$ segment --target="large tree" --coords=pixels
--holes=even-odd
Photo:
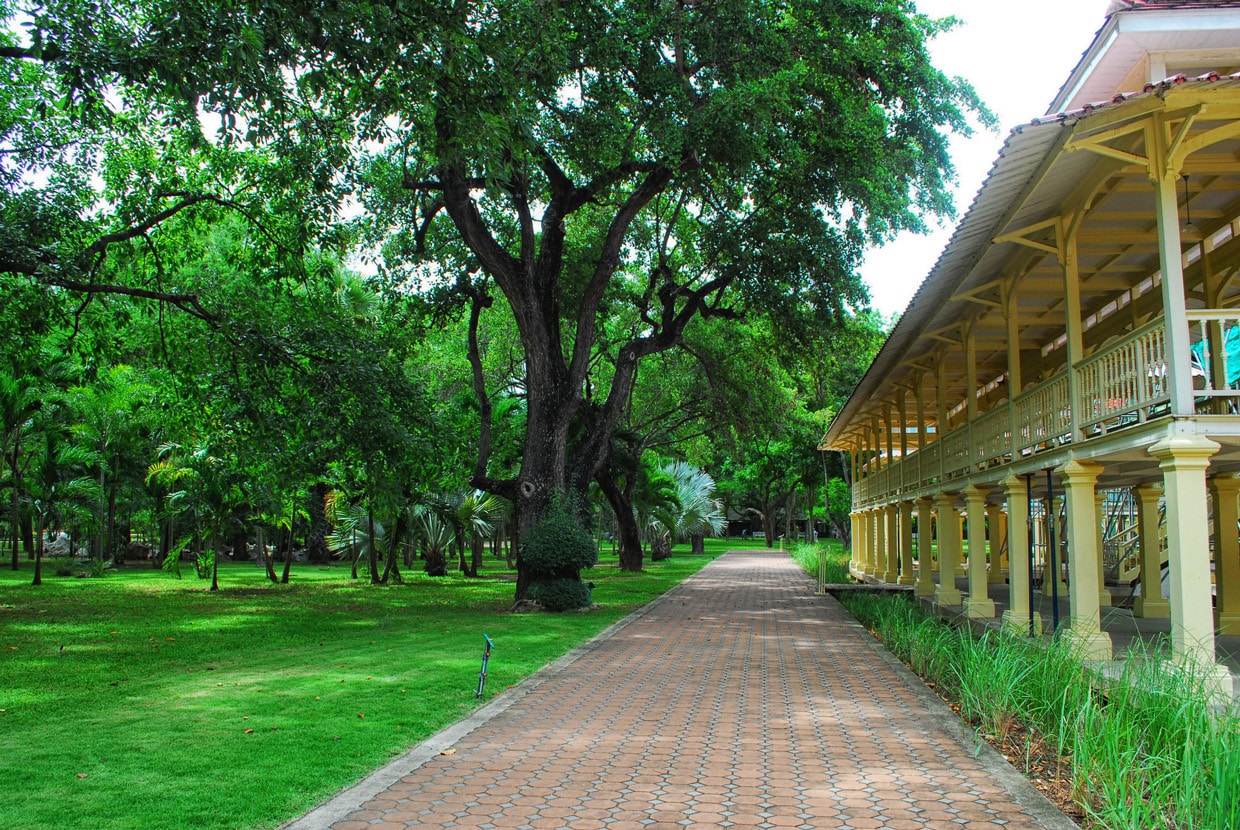
[[[967,130],[966,111],[977,106],[971,89],[932,67],[924,43],[945,26],[918,14],[909,0],[615,0],[310,4],[250,2],[241,5],[140,0],[123,8],[69,1],[32,11],[27,38],[0,51],[13,60],[47,64],[71,104],[103,102],[120,83],[148,121],[169,124],[214,176],[194,175],[180,187],[147,181],[142,211],[115,216],[134,239],[167,213],[204,202],[235,207],[239,190],[230,179],[296,192],[302,234],[328,228],[347,196],[359,196],[369,210],[364,237],[396,288],[469,297],[476,321],[498,291],[511,309],[523,348],[526,431],[518,474],[495,476],[489,467],[490,393],[479,381],[481,431],[473,484],[513,500],[528,531],[559,492],[579,502],[608,454],[642,359],[674,347],[693,318],[763,312],[791,320],[809,306],[824,324],[865,302],[854,268],[864,244],[951,209],[943,185],[950,172],[945,130]],[[32,277],[81,290],[83,282],[46,264],[73,260],[39,250],[16,262]],[[601,341],[599,319],[616,302],[632,307],[632,329]],[[231,160],[230,153],[259,147],[276,171]],[[614,368],[602,389],[591,385],[591,372],[604,348]],[[188,140],[206,115],[218,116],[219,132],[210,142]],[[83,236],[75,261],[91,263],[104,237]],[[197,300],[163,287],[158,293],[197,314]],[[143,175],[158,180],[165,171],[151,163]]]

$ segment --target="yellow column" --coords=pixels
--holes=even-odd
[[[1057,588],[1058,595],[1061,599],[1071,597],[1064,576],[1064,533],[1058,522],[1059,514],[1055,501],[1064,499],[1061,495],[1057,500],[1044,499],[1045,513],[1054,531],[1052,534],[1049,529],[1045,529],[1045,539],[1048,547],[1053,536],[1055,547],[1055,569],[1052,577],[1058,582]],[[1047,596],[1051,596],[1051,586],[1044,580],[1044,590]],[[1046,566],[1050,568],[1050,557],[1048,553]]]
[[[887,553],[886,524],[883,507],[879,507],[873,511],[874,533],[874,551],[873,570],[867,570],[868,574],[876,579],[881,579],[885,571],[885,560]]]
[[[1097,490],[1095,497],[1097,536],[1096,548],[1098,553],[1097,560],[1097,576],[1099,588],[1099,607],[1111,607],[1113,603],[1110,593],[1107,589],[1105,584],[1104,539],[1105,511],[1105,493]]]
[[[971,618],[990,618],[995,616],[995,605],[988,595],[986,522],[986,489],[975,485],[970,485],[963,490],[968,518],[968,529],[969,547],[968,570],[969,595],[964,604],[964,614]]]
[[[1224,676],[1229,687],[1231,678],[1225,667],[1215,664],[1215,642],[1210,575],[1207,494],[1205,472],[1211,456],[1218,451],[1220,445],[1202,436],[1176,435],[1161,440],[1148,449],[1158,461],[1163,474],[1166,497],[1166,519],[1171,589],[1171,607],[1173,660],[1198,667],[1207,672],[1209,681],[1218,683],[1221,691]]]
[[[899,510],[897,504],[891,503],[884,508],[886,524],[886,553],[884,561],[885,565],[882,575],[883,581],[889,584],[895,584],[898,580],[899,551],[898,546],[900,537],[898,524]]]
[[[1002,618],[1004,628],[1020,634],[1029,634],[1029,588],[1031,576],[1028,541],[1029,519],[1029,508],[1026,479],[1011,475],[1002,481],[1006,494],[1008,514],[1007,523],[1009,589],[1010,594],[1009,609],[1004,612]],[[1034,634],[1040,634],[1042,630],[1040,613],[1034,612]]]
[[[900,554],[900,569],[898,584],[903,585],[914,585],[914,580],[912,557],[913,540],[912,531],[912,519],[913,503],[909,501],[900,501],[899,506],[900,540],[899,550]]]
[[[857,535],[854,544],[854,564],[855,576],[864,575],[866,559],[868,555],[868,531],[867,514],[865,510],[858,510],[856,516]]]
[[[1010,541],[1008,537],[1006,525],[1006,517],[999,504],[987,506],[986,510],[989,541],[989,566],[987,579],[990,584],[1005,584],[1005,560],[1009,554],[1004,554],[1005,544],[1010,554]]]
[[[1213,502],[1213,519],[1216,602],[1214,617],[1215,627],[1219,635],[1240,635],[1240,536],[1237,531],[1238,524],[1237,497],[1240,492],[1240,478],[1230,476],[1216,476],[1210,479],[1210,489]]]
[[[1170,618],[1170,605],[1162,595],[1161,560],[1162,548],[1159,530],[1160,526],[1158,504],[1163,492],[1162,484],[1146,483],[1134,488],[1138,508],[1141,596],[1134,601],[1134,616],[1146,618]]]
[[[855,570],[856,559],[858,548],[859,537],[858,532],[858,515],[856,511],[851,511],[849,516],[850,522],[850,552],[849,566],[850,572]]]
[[[1072,585],[1069,626],[1064,635],[1084,660],[1111,660],[1113,653],[1111,637],[1101,630],[1097,573],[1097,515],[1094,489],[1102,466],[1090,461],[1070,460],[1056,470],[1063,478],[1067,512],[1067,526],[1070,581]]]
[[[933,499],[926,497],[917,499],[918,535],[918,573],[914,592],[917,597],[932,596],[935,592],[935,585],[932,578],[933,564],[933,521],[932,517]]]
[[[939,519],[939,584],[935,594],[935,602],[941,605],[952,606],[961,606],[961,595],[955,584],[955,577],[961,554],[961,526],[959,517],[955,510],[955,494],[942,492],[936,496]]]

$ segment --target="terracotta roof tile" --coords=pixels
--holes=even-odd
[[[1108,101],[1095,102],[1074,110],[1052,114],[1033,119],[1031,123],[1036,125],[1066,120],[1091,113],[1110,104],[1118,104],[1139,96],[1157,92],[1174,86],[1178,86],[1190,81],[1209,83],[1217,82],[1221,80],[1240,81],[1240,72],[1229,75],[1221,75],[1216,70],[1191,78],[1183,74],[1177,74],[1157,83],[1147,83],[1142,90],[1117,94]]]
[[[1240,2],[1224,0],[1113,0],[1107,10],[1106,15],[1108,16],[1121,11],[1134,11],[1164,9],[1170,10],[1194,8],[1230,8],[1240,6]]]

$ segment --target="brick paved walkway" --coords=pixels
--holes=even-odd
[[[1072,828],[1072,824],[985,744],[979,751],[951,711],[887,653],[830,597],[813,596],[814,585],[785,554],[746,550],[727,554],[650,606],[391,764],[286,828],[352,830],[418,827],[511,828],[793,827],[806,828]]]

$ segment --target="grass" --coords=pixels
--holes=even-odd
[[[295,566],[288,586],[271,585],[254,565],[221,565],[220,592],[208,593],[190,569],[180,582],[157,570],[123,569],[94,580],[47,576],[41,588],[30,587],[31,567],[0,571],[0,751],[8,787],[3,825],[26,828],[242,828],[271,827],[297,815],[473,709],[484,631],[495,641],[485,695],[489,699],[662,593],[737,543],[709,539],[706,556],[691,556],[685,546],[641,574],[621,573],[605,548],[601,565],[582,575],[594,584],[595,612],[560,614],[507,614],[514,587],[501,561],[488,558],[484,578],[407,576],[404,585],[374,586],[351,581],[347,566]]]
[[[1202,680],[1190,670],[1169,671],[1164,654],[1133,653],[1124,661],[1123,675],[1101,686],[1061,641],[1039,646],[1025,639],[993,631],[979,637],[931,618],[904,598],[860,595],[842,598],[848,608],[892,650],[957,706],[961,714],[985,736],[1001,746],[1019,740],[1026,759],[1042,755],[1047,747],[1064,769],[1079,809],[1096,828],[1240,828],[1240,718],[1210,709]]]

